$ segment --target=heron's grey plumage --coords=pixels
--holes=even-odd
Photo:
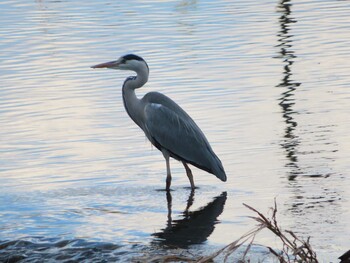
[[[167,164],[167,189],[169,189],[171,178],[170,171],[169,156],[183,162],[193,189],[194,185],[191,171],[186,164],[186,162],[215,175],[223,181],[226,181],[226,175],[220,159],[216,156],[204,134],[193,120],[181,107],[168,97],[158,92],[151,92],[146,94],[142,99],[138,99],[135,93],[135,89],[142,87],[148,80],[149,70],[147,63],[142,58],[135,55],[126,55],[115,61],[105,63],[94,66],[93,68],[98,68],[103,67],[119,69],[132,70],[136,72],[138,76],[128,77],[125,82],[122,89],[124,105],[127,112],[131,118],[143,131],[152,144],[163,153]]]
[[[215,175],[220,179],[224,181],[226,180],[226,176],[223,170],[221,162],[215,154],[206,138],[200,129],[192,119],[175,102],[163,95],[162,95],[161,101],[155,99],[160,93],[153,93],[148,99],[149,101],[144,108],[145,114],[145,127],[144,131],[149,140],[160,150],[163,148],[169,152],[171,157],[181,161],[184,161]]]

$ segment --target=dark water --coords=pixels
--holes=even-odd
[[[350,152],[349,84],[350,52],[349,16],[350,6],[348,1],[114,1],[14,1],[1,1],[0,62],[0,261],[42,262],[47,260],[73,262],[89,261],[102,262],[139,260],[146,261],[154,256],[175,253],[190,255],[207,255],[223,247],[254,227],[255,223],[248,216],[253,215],[241,203],[246,203],[266,213],[276,197],[278,205],[278,220],[285,229],[291,229],[304,238],[309,237],[322,263],[333,261],[350,247],[350,194],[349,190]],[[161,154],[150,146],[145,137],[124,111],[121,95],[121,86],[128,73],[90,69],[91,65],[114,59],[125,53],[136,53],[146,59],[151,71],[149,83],[138,92],[139,97],[149,91],[159,91],[173,98],[196,120],[223,163],[229,179],[224,183],[202,171],[193,169],[197,190],[192,194],[182,164],[172,161],[173,182],[171,196],[162,190],[165,186],[165,163]],[[280,248],[277,239],[266,231],[255,238],[251,258],[252,262],[273,262],[259,244]]]
[[[84,240],[77,239],[73,240],[47,239],[43,238],[34,238],[34,237],[29,240],[21,240],[2,242],[0,245],[1,250],[5,252],[0,255],[1,262],[44,262],[51,261],[74,262],[81,262],[88,259],[94,262],[114,262],[125,259],[125,252],[123,252],[119,246],[109,243],[88,242]]]

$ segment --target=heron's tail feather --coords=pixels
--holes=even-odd
[[[225,171],[221,162],[219,158],[215,155],[215,157],[214,161],[212,165],[212,173],[218,178],[222,181],[224,182],[228,179],[227,178]]]

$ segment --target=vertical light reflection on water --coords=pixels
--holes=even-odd
[[[321,109],[313,107],[312,101],[320,99],[317,97],[309,97],[307,101],[306,109],[300,110],[302,107],[298,105],[297,97],[298,90],[302,87],[302,83],[294,79],[293,70],[293,65],[298,59],[303,60],[295,54],[293,46],[293,35],[291,32],[292,25],[298,22],[292,15],[292,0],[283,0],[278,3],[277,9],[280,14],[279,21],[280,29],[277,34],[279,44],[275,47],[279,48],[279,55],[277,58],[282,60],[283,70],[283,77],[277,87],[283,89],[279,99],[279,104],[282,109],[282,117],[285,124],[285,129],[281,145],[286,153],[288,180],[287,188],[291,193],[286,204],[285,210],[293,222],[291,227],[305,237],[311,236],[317,240],[313,247],[321,252],[325,246],[325,242],[335,234],[326,230],[320,231],[316,230],[322,228],[329,224],[341,224],[338,219],[341,215],[341,191],[331,185],[329,177],[337,177],[336,173],[332,171],[333,153],[337,151],[331,137],[335,125],[329,124],[324,124],[322,119],[317,120],[317,114]],[[302,118],[304,114],[315,115],[315,117],[310,119]],[[324,159],[324,164],[318,161]],[[326,213],[328,218],[322,218]],[[339,231],[339,229],[333,229],[333,231]],[[304,218],[308,218],[307,223]]]
[[[296,22],[291,16],[291,5],[290,0],[282,0],[278,5],[278,12],[282,13],[279,19],[280,31],[277,33],[279,45],[275,46],[279,48],[279,54],[276,58],[282,59],[283,64],[282,81],[276,86],[283,89],[281,95],[279,104],[282,109],[282,116],[286,125],[282,147],[285,149],[287,158],[290,162],[286,165],[291,168],[289,180],[294,180],[298,174],[300,169],[298,163],[298,158],[296,154],[296,148],[300,142],[298,137],[295,133],[295,130],[298,124],[294,117],[295,114],[297,114],[293,107],[295,103],[294,93],[295,93],[297,87],[302,84],[293,80],[292,66],[296,57],[295,53],[292,49],[292,36],[290,32],[290,25]]]

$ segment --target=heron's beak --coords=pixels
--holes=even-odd
[[[114,68],[118,67],[119,63],[119,60],[115,61],[112,61],[104,63],[98,64],[90,67],[93,68]]]

